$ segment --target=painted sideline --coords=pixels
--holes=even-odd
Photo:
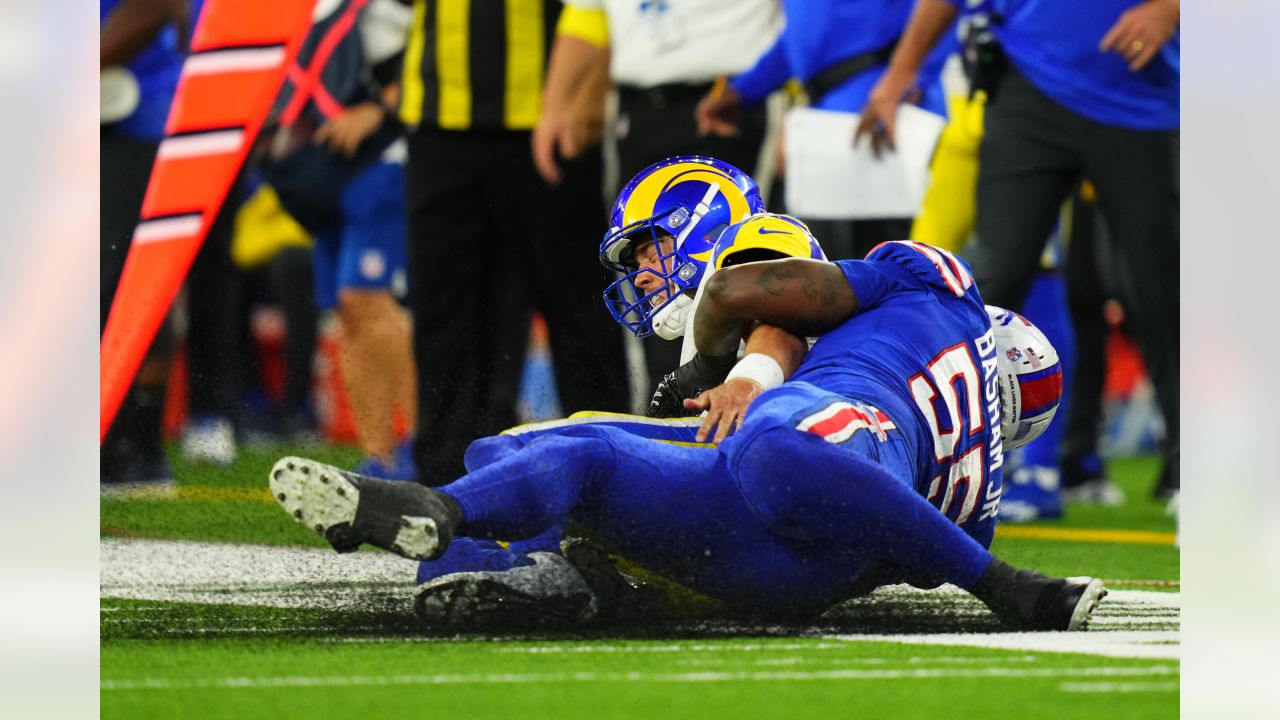
[[[1014,525],[997,525],[995,533],[997,537],[1059,540],[1081,542],[1094,542],[1132,544],[1177,545],[1177,533],[1102,529],[1064,528],[1044,527],[1030,527]]]
[[[926,679],[977,678],[1031,678],[1149,676],[1178,676],[1179,668],[1169,665],[1152,665],[1141,667],[1023,668],[989,668],[983,669],[925,668],[898,670],[841,670],[806,672],[706,672],[684,673],[606,672],[501,674],[495,673],[401,675],[297,676],[237,677],[180,679],[154,678],[100,681],[102,691],[134,690],[236,689],[241,688],[482,684],[531,684],[554,683],[649,682],[675,683],[725,682]]]

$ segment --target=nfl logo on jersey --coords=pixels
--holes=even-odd
[[[1020,351],[1016,348],[1009,348],[1006,353],[1009,360],[1015,362],[1021,359],[1021,355]]]

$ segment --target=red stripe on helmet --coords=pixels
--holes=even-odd
[[[1027,382],[1020,382],[1022,414],[1024,418],[1029,413],[1036,413],[1057,405],[1060,401],[1062,393],[1062,372],[1059,364],[1055,372]]]

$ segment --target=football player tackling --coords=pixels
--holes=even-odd
[[[281,505],[343,552],[367,542],[418,561],[438,557],[456,537],[531,538],[571,518],[640,566],[743,610],[792,617],[810,616],[875,585],[904,582],[927,588],[948,582],[970,591],[1006,621],[1024,628],[1063,630],[1081,629],[1105,591],[1095,578],[1053,578],[1008,566],[988,552],[998,512],[1002,450],[1035,437],[1053,416],[1062,379],[1053,350],[1036,330],[1011,312],[985,308],[963,260],[919,242],[886,243],[860,261],[776,260],[723,268],[707,279],[693,320],[698,357],[682,366],[680,387],[709,387],[725,378],[742,338],[761,325],[776,330],[773,345],[793,348],[772,358],[784,372],[802,354],[805,336],[821,336],[786,382],[753,398],[740,428],[713,448],[673,445],[600,424],[572,425],[549,431],[438,489],[366,478],[301,458],[284,458],[273,468],[269,484]],[[735,400],[721,386],[688,402],[698,408]],[[749,219],[727,232],[759,232],[761,221]]]

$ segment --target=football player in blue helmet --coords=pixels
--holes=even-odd
[[[611,226],[600,247],[601,263],[624,275],[605,289],[604,301],[613,318],[640,338],[656,333],[671,340],[683,333],[684,323],[678,313],[692,301],[691,295],[703,278],[714,245],[724,228],[765,210],[757,184],[750,176],[729,164],[711,157],[677,156],[657,163],[636,174],[619,194],[611,216]]]

